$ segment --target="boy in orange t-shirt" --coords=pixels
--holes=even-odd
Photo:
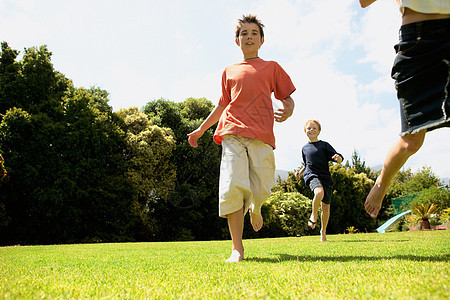
[[[275,164],[273,152],[275,148],[275,139],[273,131],[274,120],[281,123],[293,114],[294,103],[290,95],[296,90],[290,78],[284,70],[274,61],[264,61],[258,57],[258,51],[264,40],[263,25],[254,15],[247,15],[238,21],[236,32],[236,44],[240,47],[244,57],[244,61],[226,67],[222,76],[222,95],[218,104],[198,129],[187,135],[191,146],[197,147],[197,141],[209,127],[219,122],[214,135],[214,141],[222,146],[222,156],[219,187],[219,216],[227,218],[232,242],[232,253],[227,262],[240,262],[244,257],[244,250],[242,238],[245,215],[249,209],[251,223],[255,231],[259,231],[263,224],[263,220],[260,209],[270,194],[270,190],[274,183]],[[283,103],[283,108],[273,112],[271,94]]]

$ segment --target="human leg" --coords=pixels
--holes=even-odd
[[[244,223],[244,207],[242,209],[227,215],[227,219],[230,233],[232,241],[232,252],[230,257],[225,262],[239,262],[243,260],[244,256],[244,248],[242,239]]]
[[[250,214],[250,220],[255,232],[259,231],[263,225],[263,218],[261,212],[261,208],[262,206],[270,195],[270,191],[275,182],[274,178],[275,170],[275,161],[272,147],[258,140],[247,138],[247,144],[249,163],[249,173],[250,185],[252,192],[252,199],[249,210]]]
[[[324,188],[321,186],[317,186],[313,188],[314,196],[312,204],[312,212],[310,217],[308,221],[308,226],[312,229],[314,229],[318,218],[318,213],[320,205],[324,196]]]
[[[238,262],[242,260],[244,256],[244,249],[242,241],[243,228],[244,224],[244,216],[247,210],[251,198],[251,194],[248,171],[248,161],[245,148],[235,136],[226,136],[222,142],[222,157],[220,173],[219,188],[219,215],[227,219],[229,229],[232,242],[232,251],[231,255],[225,262]]]
[[[323,202],[321,202],[321,232],[320,230],[321,236],[321,240],[322,242],[327,241],[326,234],[326,230],[328,223],[330,215],[330,204],[327,204]]]
[[[392,146],[387,155],[381,172],[365,201],[365,207],[366,211],[372,218],[376,218],[380,209],[381,209],[382,201],[386,193],[392,179],[404,164],[410,156],[417,152],[421,147],[424,141],[426,130],[423,130],[415,134],[407,134],[403,136]]]

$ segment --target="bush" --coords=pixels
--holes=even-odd
[[[436,187],[431,187],[420,192],[420,194],[414,199],[413,203],[421,204],[428,203],[432,203],[438,205],[440,208],[438,212],[440,214],[445,209],[449,207],[450,207],[450,191],[445,189],[440,189]]]
[[[424,205],[428,203],[433,204],[438,206],[437,210],[431,214],[429,220],[432,225],[436,225],[441,224],[446,222],[442,220],[442,216],[445,210],[450,207],[450,191],[444,189],[440,189],[436,187],[431,187],[431,188],[423,190],[414,200],[411,204],[412,206],[417,205]]]
[[[310,213],[312,202],[312,200],[297,192],[290,192],[284,193],[278,190],[271,195],[268,201],[268,205],[272,208],[274,213],[282,225],[282,228],[288,235],[293,236],[305,235],[308,231],[307,223]],[[316,231],[321,226],[316,226]]]

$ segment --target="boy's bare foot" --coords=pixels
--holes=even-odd
[[[262,228],[263,224],[263,218],[261,214],[256,214],[251,211],[250,212],[250,220],[252,225],[255,232],[259,231]]]
[[[384,197],[386,192],[377,181],[375,183],[366,199],[364,206],[366,211],[372,218],[376,218],[380,209],[381,209],[382,203]]]
[[[242,261],[244,256],[242,251],[242,253],[241,253],[237,250],[232,250],[232,254],[231,255],[225,262],[230,263],[234,263]]]
[[[321,242],[326,242],[327,240],[326,234],[323,234],[321,231]]]
[[[318,219],[314,220],[314,218],[312,214],[308,220],[308,224],[307,222],[308,227],[312,228],[310,229],[315,229],[316,224],[317,220]]]

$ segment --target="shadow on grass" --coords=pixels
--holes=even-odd
[[[387,242],[391,243],[395,242],[399,243],[400,242],[409,242],[412,240],[406,239],[395,239],[391,240],[347,240],[331,241],[327,241],[327,243],[331,243],[335,242],[342,243],[342,242],[347,243],[351,243],[353,242],[358,243],[362,242],[379,243],[383,243]]]
[[[369,261],[390,260],[394,260],[398,259],[401,260],[423,262],[421,261],[440,262],[448,262],[450,259],[450,255],[428,256],[406,255],[382,256],[311,256],[307,255],[303,256],[302,255],[278,254],[273,254],[278,257],[268,258],[262,258],[254,257],[246,258],[245,261],[257,262],[270,263],[277,263],[287,261],[297,261],[301,262],[320,261],[333,261],[338,262],[361,261]]]

